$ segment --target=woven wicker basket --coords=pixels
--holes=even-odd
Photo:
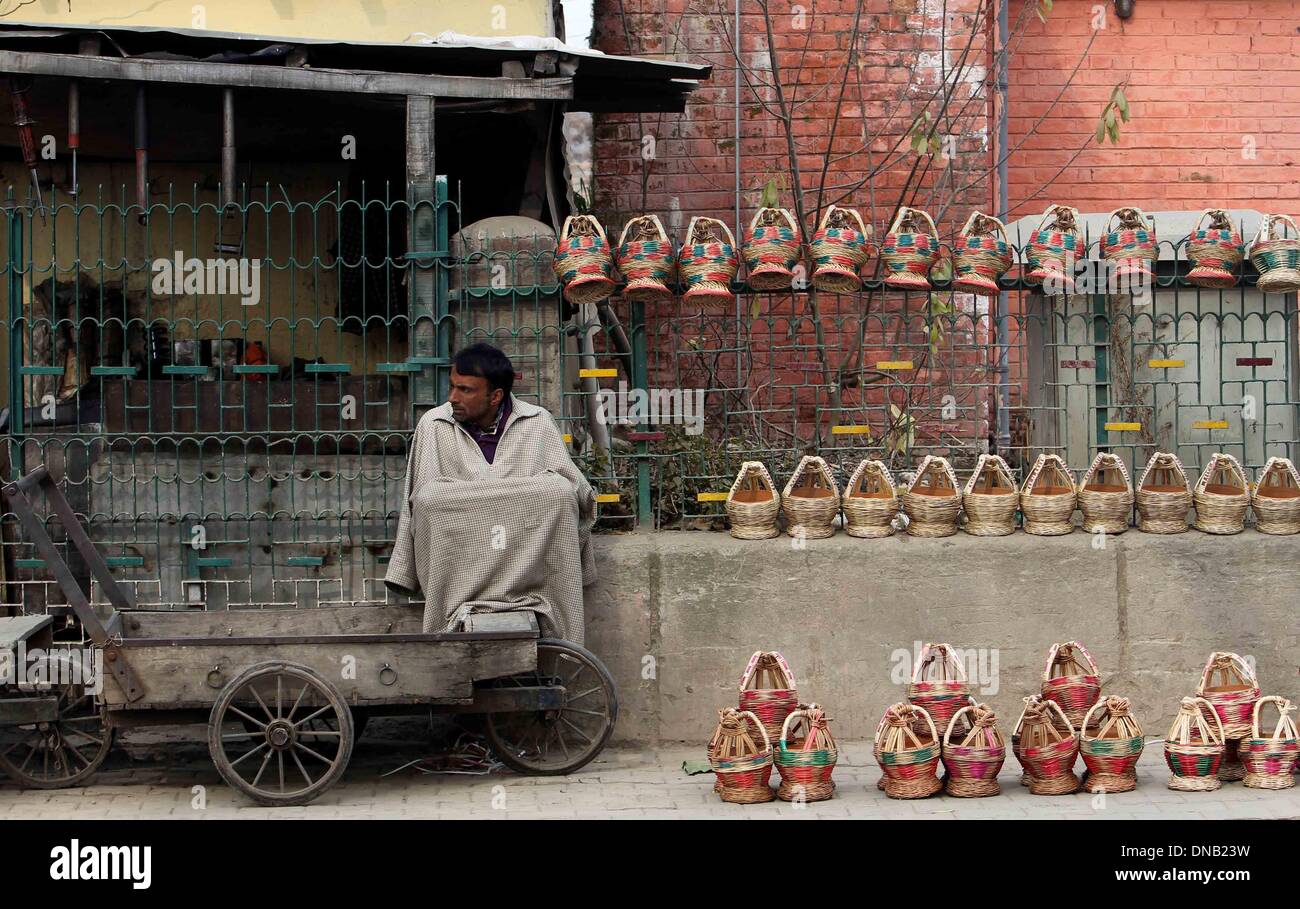
[[[884,790],[889,797],[901,799],[923,798],[938,792],[943,786],[937,775],[937,768],[941,758],[942,744],[932,720],[923,708],[904,703],[897,703],[888,708],[877,733],[876,750],[884,778]],[[919,719],[927,730],[919,735],[915,728]]]
[[[1028,268],[1025,278],[1027,283],[1044,283],[1044,290],[1056,294],[1074,292],[1073,270],[1077,259],[1085,253],[1079,224],[1080,217],[1077,209],[1061,205],[1053,205],[1048,207],[1031,237],[1026,253]]]
[[[616,286],[612,278],[613,258],[603,226],[593,215],[574,215],[566,218],[562,226],[553,263],[554,271],[563,288],[564,297],[576,305],[581,305],[598,302],[610,296]]]
[[[769,741],[778,741],[786,718],[799,705],[795,678],[786,660],[780,652],[757,651],[751,657],[739,684],[738,706],[740,710],[753,712],[765,728]]]
[[[1249,251],[1250,260],[1259,273],[1257,286],[1260,291],[1268,293],[1290,293],[1300,290],[1300,229],[1289,216],[1268,214],[1262,220],[1258,234]],[[1291,237],[1285,236],[1285,225],[1291,228]],[[1274,229],[1279,226],[1284,226],[1280,234]]]
[[[662,302],[671,299],[675,291],[676,259],[674,248],[657,215],[642,215],[627,222],[620,236],[616,257],[617,268],[626,281],[622,296],[628,299],[643,302]]]
[[[1252,506],[1256,520],[1256,529],[1260,532],[1277,535],[1288,535],[1300,532],[1300,474],[1289,459],[1270,456],[1252,491]]]
[[[1246,773],[1246,769],[1242,759],[1241,746],[1247,739],[1225,738],[1224,743],[1223,756],[1218,768],[1217,777],[1222,782],[1235,782],[1244,780]]]
[[[1203,669],[1196,691],[1197,696],[1206,700],[1213,708],[1220,721],[1225,739],[1239,739],[1247,737],[1251,731],[1254,706],[1261,693],[1257,678],[1249,663],[1237,654],[1229,652],[1212,652]]]
[[[773,763],[773,756],[766,731],[753,713],[725,708],[719,711],[719,721],[708,747],[708,760],[715,774],[714,790],[723,801],[744,804],[752,804],[772,801],[777,794],[770,786]]]
[[[1078,503],[1083,516],[1083,530],[1092,533],[1102,531],[1112,534],[1119,534],[1127,530],[1134,501],[1134,493],[1127,469],[1122,459],[1110,452],[1099,452],[1079,484]]]
[[[805,802],[826,800],[832,797],[835,787],[832,776],[838,757],[838,750],[823,709],[817,703],[799,707],[786,718],[774,761],[782,779],[776,795],[782,800]]]
[[[923,708],[937,727],[941,726],[946,729],[953,716],[962,708],[971,703],[971,692],[964,668],[950,645],[946,643],[925,643],[919,652],[907,689],[907,699],[912,705]]]
[[[728,493],[725,508],[730,524],[730,535],[738,539],[753,540],[768,539],[779,535],[777,520],[780,509],[780,496],[765,465],[757,461],[747,461],[742,464]]]
[[[1196,515],[1195,527],[1203,532],[1221,535],[1229,535],[1242,532],[1250,499],[1247,479],[1238,461],[1231,455],[1224,453],[1214,453],[1194,486],[1193,497]]]
[[[1109,263],[1116,277],[1149,279],[1154,275],[1153,264],[1157,257],[1158,244],[1153,220],[1138,208],[1125,207],[1114,210],[1105,222],[1106,231],[1100,242],[1102,257]],[[1118,223],[1111,229],[1112,219]]]
[[[1185,697],[1166,738],[1164,749],[1166,762],[1171,772],[1167,788],[1180,791],[1216,791],[1221,785],[1217,773],[1224,751],[1223,730],[1215,711],[1203,697]]]
[[[984,454],[979,457],[975,470],[969,478],[963,493],[963,507],[966,517],[964,529],[969,534],[981,536],[999,536],[1014,533],[1016,526],[1016,515],[1020,504],[1017,489],[1009,467],[1001,456]]]
[[[997,795],[1001,792],[997,779],[1006,757],[1005,741],[996,724],[996,716],[989,706],[983,703],[964,706],[950,720],[943,738],[942,760],[947,772],[946,793],[958,797],[984,797]],[[953,741],[954,731],[963,737],[957,742]]]
[[[704,303],[726,303],[735,299],[730,287],[739,270],[739,260],[736,253],[734,236],[725,223],[714,218],[693,217],[688,227],[686,238],[678,257],[680,275],[687,288],[683,296],[686,301]]]
[[[1013,726],[1013,732],[1011,738],[1011,749],[1021,767],[1020,786],[1028,787],[1033,775],[1025,764],[1020,751],[1020,731],[1025,713],[1031,705],[1041,704],[1042,698],[1038,695],[1032,695],[1022,699],[1024,704],[1021,714]]]
[[[912,481],[901,495],[903,509],[909,519],[907,530],[909,535],[920,537],[946,537],[956,533],[962,498],[956,476],[947,460],[942,457],[927,455],[922,461]]]
[[[1187,238],[1187,257],[1193,266],[1187,276],[1188,283],[1194,286],[1209,288],[1225,288],[1235,286],[1237,279],[1237,274],[1244,257],[1244,247],[1241,235],[1233,228],[1228,214],[1222,210],[1205,210]],[[1211,220],[1208,225],[1201,226],[1207,217]]]
[[[881,252],[881,259],[887,271],[883,284],[894,289],[930,290],[929,272],[938,259],[940,250],[937,233],[933,220],[926,212],[904,206],[899,209],[886,237]]]
[[[1040,689],[1043,697],[1056,703],[1069,719],[1073,727],[1080,728],[1087,714],[1099,698],[1101,685],[1098,666],[1085,646],[1079,640],[1055,644],[1049,649]]]
[[[1030,793],[1037,795],[1061,795],[1075,792],[1079,787],[1079,781],[1073,770],[1079,751],[1079,739],[1072,724],[1054,701],[1043,700],[1033,704],[1026,700],[1025,709],[1017,725],[1019,756],[1028,776]]]
[[[1192,504],[1192,495],[1184,469],[1176,456],[1169,453],[1157,452],[1151,458],[1141,476],[1135,496],[1138,514],[1138,528],[1143,532],[1163,534],[1184,533],[1188,528],[1187,513]]]
[[[1300,739],[1295,722],[1290,715],[1296,708],[1292,702],[1280,696],[1264,696],[1257,701],[1253,712],[1251,737],[1241,742],[1241,755],[1246,771],[1243,784],[1248,788],[1269,789],[1286,789],[1295,787],[1293,771],[1300,753]],[[1273,705],[1279,715],[1271,733],[1264,734],[1260,725],[1261,710],[1267,704]]]
[[[860,273],[869,256],[867,244],[871,231],[855,209],[831,205],[826,210],[810,244],[810,252],[814,269],[811,278],[813,285],[819,290],[837,293],[854,293],[862,289]]]
[[[782,492],[781,505],[787,524],[786,531],[789,536],[807,539],[820,539],[832,536],[835,532],[835,520],[839,512],[841,498],[837,484],[827,463],[821,457],[805,455],[800,461]]]
[[[1019,497],[1020,508],[1024,518],[1024,528],[1027,533],[1038,535],[1063,535],[1073,532],[1072,516],[1077,504],[1077,491],[1073,477],[1064,461],[1058,455],[1045,453],[1039,455],[1024,482]]]
[[[1130,703],[1127,698],[1111,696],[1097,702],[1088,712],[1079,728],[1080,740],[1080,752],[1088,772],[1084,785],[1087,791],[1112,793],[1127,792],[1136,788],[1136,766],[1144,747],[1143,729],[1130,712]]]
[[[886,465],[881,461],[864,459],[857,465],[846,486],[842,502],[846,532],[851,536],[863,538],[877,538],[894,534],[893,520],[899,509],[899,498],[890,473]]]
[[[744,235],[742,246],[742,256],[748,271],[748,284],[751,289],[761,291],[776,291],[790,288],[802,251],[802,238],[795,218],[789,210],[781,208],[759,208]]]
[[[996,295],[1000,290],[999,280],[1012,265],[1012,251],[1003,223],[995,217],[976,211],[970,215],[956,243],[954,251],[954,273],[953,290],[987,296]]]

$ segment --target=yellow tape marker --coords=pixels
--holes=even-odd
[[[562,437],[565,444],[571,444],[573,440],[572,434],[565,433]]]
[[[1180,368],[1186,365],[1185,361],[1180,359],[1153,359],[1148,361],[1148,368]]]
[[[701,502],[726,501],[728,493],[722,492],[706,492],[697,494],[697,501]]]
[[[877,361],[875,365],[878,370],[909,370],[913,369],[913,361],[909,360],[900,360],[898,361]]]
[[[598,368],[594,369],[579,369],[579,378],[602,378],[617,377],[619,371],[615,368]]]
[[[1106,422],[1103,427],[1108,431],[1141,431],[1141,424],[1137,422]]]
[[[854,425],[832,425],[832,435],[849,434],[870,434],[870,426]]]
[[[596,501],[599,503],[616,503],[620,501],[620,494],[596,494]]]
[[[1200,420],[1193,423],[1193,428],[1210,430],[1217,429],[1229,429],[1229,422],[1225,420]]]

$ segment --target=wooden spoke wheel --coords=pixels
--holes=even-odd
[[[613,679],[599,659],[582,647],[561,640],[545,639],[538,642],[537,670],[498,681],[497,686],[562,686],[566,692],[563,706],[553,710],[487,714],[486,733],[495,753],[502,762],[518,772],[534,775],[564,775],[579,769],[600,753],[612,733],[617,719],[618,703]]]
[[[275,806],[307,804],[333,785],[345,771],[355,739],[352,714],[338,688],[314,670],[299,664],[269,660],[249,668],[231,680],[219,694],[209,719],[209,752],[218,771],[228,784],[260,804]]]
[[[111,749],[114,733],[107,721],[107,711],[95,698],[96,679],[85,677],[81,662],[76,656],[54,653],[32,661],[23,668],[29,677],[40,681],[11,686],[0,691],[0,697],[26,698],[44,696],[58,696],[58,712],[55,721],[0,728],[0,771],[24,787],[46,789],[71,787],[86,782],[101,766]]]

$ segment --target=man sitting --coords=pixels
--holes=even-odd
[[[413,436],[395,543],[385,581],[392,590],[411,595],[423,592],[425,632],[454,631],[468,613],[527,609],[536,613],[543,634],[583,643],[582,588],[596,579],[589,534],[594,514],[594,490],[573,463],[553,417],[545,409],[513,397],[514,366],[502,351],[481,342],[461,350],[452,361],[449,401],[423,415]]]

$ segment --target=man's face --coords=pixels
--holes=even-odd
[[[495,416],[496,410],[503,400],[504,394],[503,389],[491,389],[486,378],[478,376],[462,375],[453,367],[450,374],[450,392],[449,397],[454,417],[459,421],[477,424]]]

